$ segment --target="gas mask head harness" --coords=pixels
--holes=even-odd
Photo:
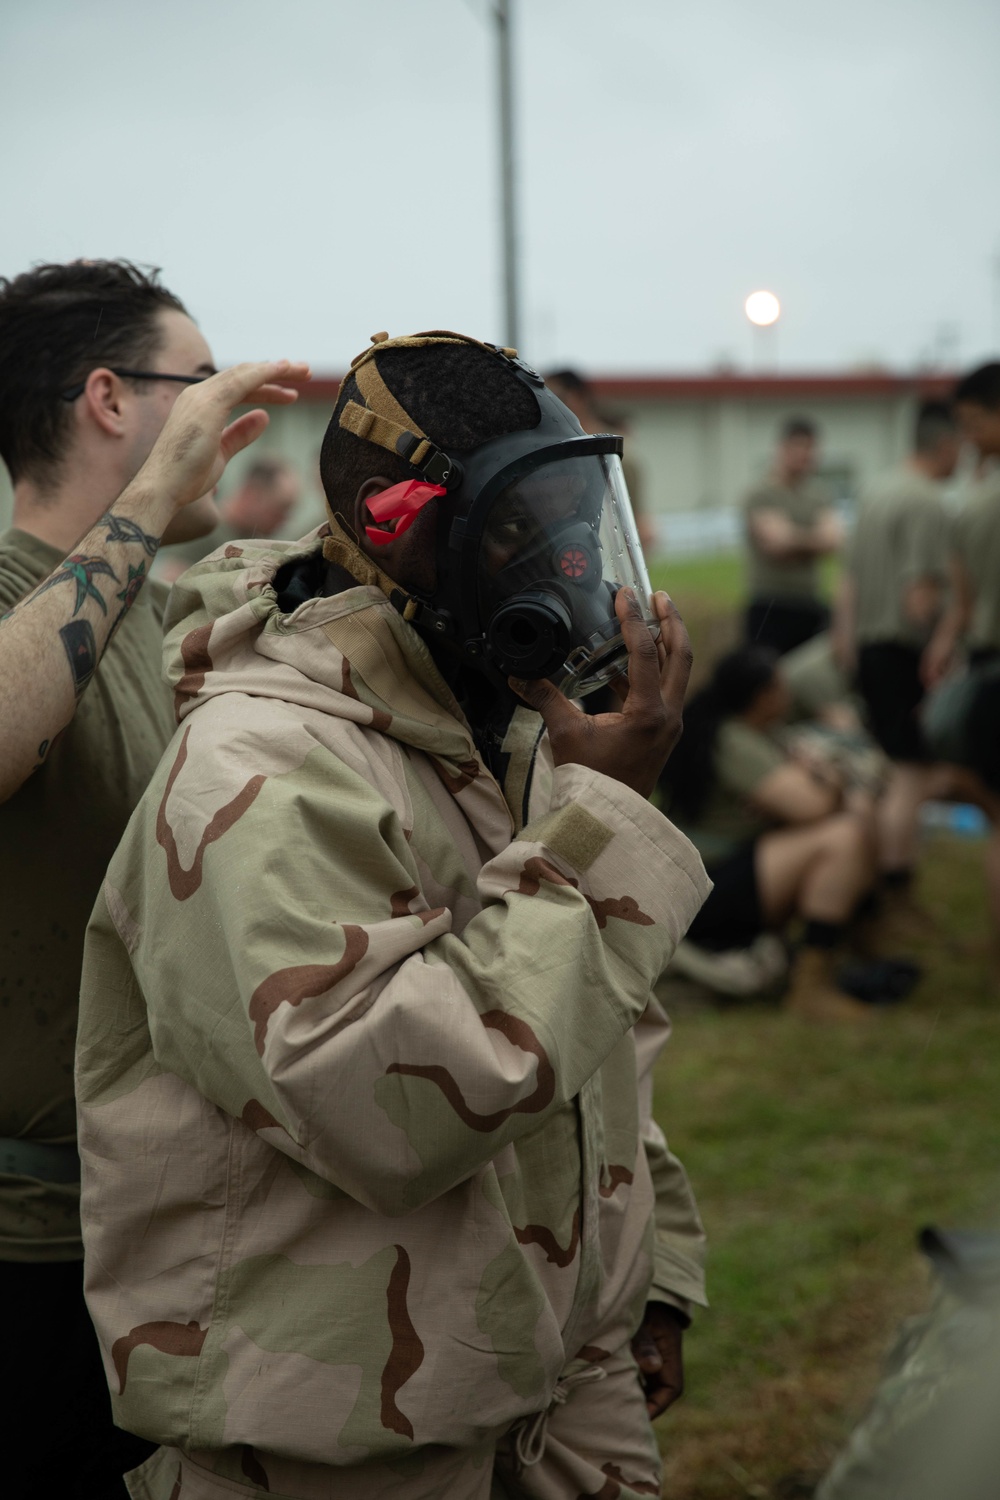
[[[621,673],[627,654],[613,604],[619,587],[632,587],[651,632],[659,629],[650,604],[650,588],[622,470],[620,435],[585,435],[575,418],[516,352],[445,331],[391,340],[379,334],[350,370],[365,405],[350,399],[339,414],[339,426],[406,459],[415,477],[370,498],[367,506],[378,524],[365,529],[376,546],[400,536],[427,502],[440,506],[437,534],[437,581],[432,599],[392,587],[389,599],[411,623],[502,685],[508,677],[552,679],[569,697],[583,697]],[[436,445],[395,399],[377,370],[377,357],[385,350],[440,343],[467,344],[487,351],[530,389],[540,412],[538,425],[499,436],[459,455]]]

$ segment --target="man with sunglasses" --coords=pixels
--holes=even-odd
[[[0,537],[0,892],[0,1284],[16,1376],[5,1412],[12,1432],[35,1428],[40,1391],[49,1414],[44,1467],[57,1474],[69,1452],[82,1494],[121,1494],[121,1473],[147,1451],[146,1445],[113,1427],[96,1343],[82,1299],[79,1181],[72,1071],[84,930],[107,863],[174,727],[171,697],[160,676],[165,589],[143,587],[161,539],[180,541],[209,532],[217,521],[210,493],[183,507],[143,481],[133,485],[180,394],[214,374],[211,350],[178,299],[149,275],[122,261],[45,265],[0,283],[0,452],[14,483],[14,526]],[[8,1477],[9,1494],[39,1493],[39,1486]]]

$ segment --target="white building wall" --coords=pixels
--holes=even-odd
[[[790,416],[801,415],[814,419],[821,433],[821,463],[837,498],[853,498],[861,484],[902,458],[908,449],[915,406],[912,396],[900,395],[889,398],[813,399],[808,402],[722,399],[618,403],[612,414],[625,419],[627,450],[643,471],[646,507],[656,513],[737,507],[749,487],[766,475],[780,427]]]
[[[878,395],[768,396],[739,394],[619,399],[602,398],[602,408],[627,422],[627,449],[643,471],[645,505],[663,517],[695,511],[731,510],[738,507],[747,489],[767,472],[779,427],[790,416],[803,414],[815,420],[821,432],[822,465],[837,498],[853,498],[862,483],[902,457],[907,452],[916,400],[915,392],[900,383],[893,391]],[[300,535],[323,516],[318,474],[319,451],[332,406],[332,396],[321,399],[304,399],[291,408],[271,408],[271,423],[261,442],[234,459],[220,488],[221,497],[239,482],[243,470],[258,453],[276,453],[291,459],[303,475],[304,495],[287,533]],[[0,465],[0,529],[10,523],[10,490]]]

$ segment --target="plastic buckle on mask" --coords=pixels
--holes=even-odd
[[[367,507],[376,522],[397,521],[397,526],[391,531],[385,531],[376,526],[365,526],[366,535],[376,546],[390,543],[409,529],[418,514],[428,502],[448,493],[443,486],[416,480],[410,480],[394,485],[367,500]]]
[[[450,489],[455,489],[461,484],[463,476],[462,466],[424,437],[405,430],[395,443],[395,451],[408,462],[418,469],[427,482],[444,485]],[[424,450],[423,457],[418,460],[416,456],[419,450]]]

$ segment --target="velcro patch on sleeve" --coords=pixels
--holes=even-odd
[[[570,804],[547,814],[533,822],[521,832],[520,838],[546,845],[556,856],[581,872],[585,872],[603,852],[614,837],[614,831],[578,804]]]

